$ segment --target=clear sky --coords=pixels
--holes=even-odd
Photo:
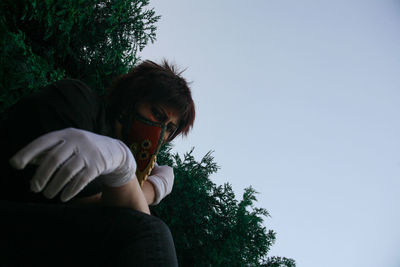
[[[147,46],[141,54],[142,59],[160,60],[163,56],[188,69],[183,74],[191,82],[197,111],[196,125],[189,138],[175,140],[175,150],[182,153],[194,146],[198,160],[211,149],[221,170],[211,178],[216,184],[231,183],[236,194],[240,199],[244,188],[252,185],[259,193],[257,206],[266,208],[273,217],[265,219],[265,225],[277,232],[277,241],[269,254],[294,258],[298,267],[378,267],[400,267],[400,74],[400,0],[309,0],[199,1],[153,0],[149,3],[162,17],[158,25],[157,42]]]

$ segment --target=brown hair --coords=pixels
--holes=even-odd
[[[175,133],[168,139],[171,140],[181,133],[186,136],[193,126],[195,115],[195,108],[190,89],[186,80],[182,77],[176,66],[171,64],[164,60],[160,64],[147,60],[132,68],[129,72],[118,77],[114,80],[109,90],[107,98],[108,109],[110,122],[114,122],[121,113],[131,110],[137,103],[144,102],[155,103],[165,105],[176,110],[180,116],[179,124]]]

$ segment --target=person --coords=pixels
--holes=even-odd
[[[8,213],[10,218],[16,218],[15,213],[23,214],[23,220],[32,220],[33,215],[32,210],[36,210],[45,217],[53,216],[55,211],[61,206],[64,212],[56,216],[60,224],[64,226],[71,217],[82,216],[88,221],[104,220],[104,213],[116,212],[109,210],[110,206],[124,209],[138,226],[123,248],[124,253],[114,252],[113,257],[142,266],[174,266],[176,259],[174,253],[173,242],[168,229],[160,220],[149,215],[148,205],[159,203],[172,190],[173,172],[170,167],[155,165],[147,180],[141,186],[135,175],[137,161],[129,150],[130,132],[141,132],[141,129],[132,129],[132,122],[138,117],[163,128],[160,144],[169,142],[179,135],[187,135],[193,125],[195,114],[194,104],[188,84],[174,66],[165,61],[160,64],[150,61],[144,61],[129,72],[114,80],[105,98],[101,98],[94,93],[81,81],[69,79],[56,82],[29,96],[25,97],[5,113],[5,118],[1,124],[1,167],[3,174],[1,178],[0,197],[3,201],[3,213]],[[110,225],[102,224],[92,236],[86,239],[91,241],[85,247],[106,242],[98,236],[105,231],[109,231]],[[66,239],[76,237],[76,229],[83,227],[79,223],[62,231]],[[92,203],[105,204],[96,207],[64,205],[70,203]],[[38,219],[42,229],[46,229],[47,221]],[[123,227],[112,237],[124,235]],[[5,228],[15,225],[15,221],[11,219]],[[157,243],[148,236],[154,236],[157,231]],[[26,206],[17,203],[30,203],[28,213]],[[131,254],[131,250],[144,253]],[[133,243],[132,249],[125,249]],[[93,233],[93,228],[86,231]],[[85,215],[91,213],[90,219]],[[111,262],[104,259],[100,262]]]

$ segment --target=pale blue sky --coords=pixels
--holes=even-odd
[[[218,184],[230,182],[239,198],[245,187],[252,185],[259,193],[257,206],[266,208],[273,217],[265,220],[265,225],[277,232],[277,241],[269,254],[295,258],[298,267],[355,267],[400,267],[400,124],[400,1],[381,0],[289,1],[280,0],[228,1],[172,1],[152,0],[150,4],[162,18],[158,24],[157,41],[152,45],[148,45],[141,54],[143,59],[159,60],[165,57],[188,69],[183,73],[192,83],[193,93],[197,107],[197,118],[195,127],[188,139],[177,139],[174,150],[184,153],[194,146],[198,160],[210,150],[214,150],[215,159],[222,169],[211,178]]]

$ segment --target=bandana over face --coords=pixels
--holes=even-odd
[[[137,166],[136,175],[141,186],[150,174],[156,162],[156,158],[160,148],[163,142],[166,131],[166,127],[164,124],[152,121],[142,117],[143,116],[136,115],[131,125],[127,136],[127,140],[130,148],[136,160]]]

